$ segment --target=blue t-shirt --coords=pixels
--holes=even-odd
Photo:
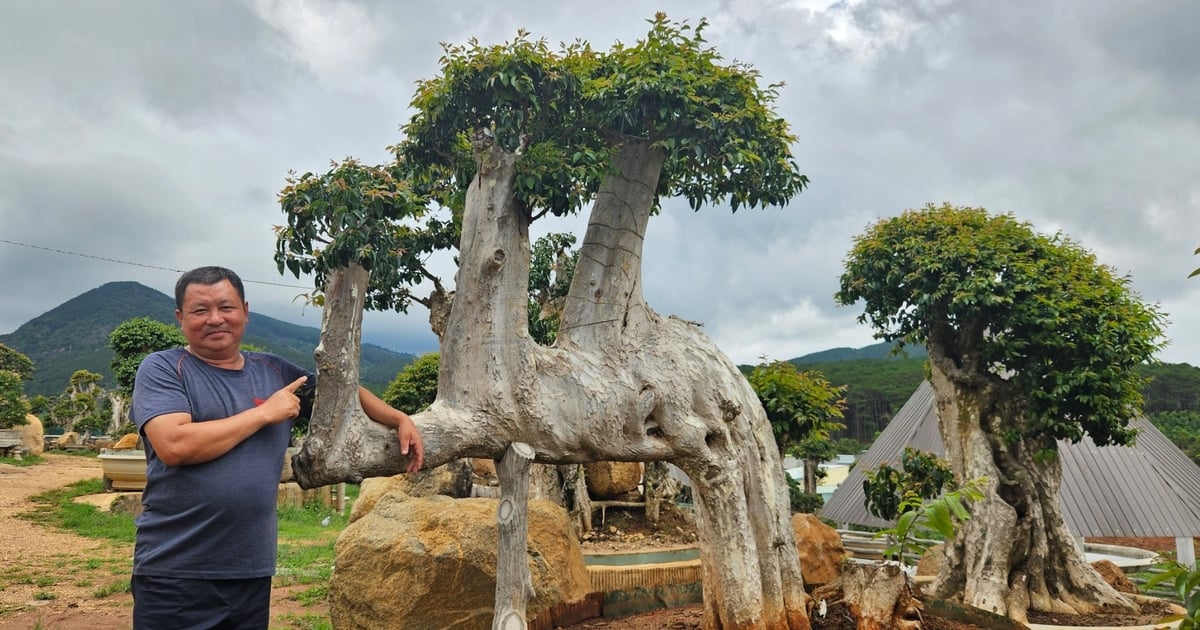
[[[267,425],[219,458],[198,465],[166,466],[156,455],[150,441],[146,439],[147,479],[142,499],[143,511],[136,520],[137,532],[133,566],[133,574],[201,579],[244,579],[270,576],[275,573],[277,534],[276,502],[279,478],[290,437],[291,422]],[[227,418],[262,403],[279,389],[304,375],[310,376],[306,388],[315,383],[315,376],[281,357],[265,353],[243,352],[245,363],[241,370],[222,369],[210,365],[179,348],[149,354],[138,368],[130,413],[143,437],[146,422],[164,414],[187,412],[195,422]]]

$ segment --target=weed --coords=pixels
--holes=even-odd
[[[126,579],[124,580],[116,580],[98,589],[93,593],[96,598],[103,598],[114,594],[127,593],[131,591],[130,580]]]
[[[32,596],[36,600],[43,601],[47,601],[56,599],[57,595],[51,592],[47,591],[38,591]]]

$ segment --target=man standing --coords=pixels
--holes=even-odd
[[[131,412],[146,445],[147,476],[133,562],[134,629],[143,630],[195,628],[267,629],[272,578],[275,571],[277,534],[276,499],[280,472],[290,437],[291,422],[310,401],[316,377],[283,358],[269,353],[243,352],[240,348],[249,313],[242,280],[232,271],[219,267],[202,267],[185,273],[175,285],[176,315],[188,345],[152,354],[141,363],[136,378]],[[360,402],[370,419],[396,429],[403,454],[410,454],[409,473],[420,469],[424,455],[421,437],[411,418],[360,386]]]

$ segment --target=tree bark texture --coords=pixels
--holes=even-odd
[[[497,509],[498,541],[495,611],[493,618],[493,630],[523,630],[527,627],[526,606],[533,593],[532,578],[528,563],[527,544],[527,515],[530,469],[535,453],[527,443],[515,442],[509,446],[497,466],[501,487],[501,499]]]
[[[985,478],[984,497],[971,505],[972,516],[946,546],[945,568],[934,584],[935,597],[954,600],[1025,623],[1029,609],[1067,613],[1088,613],[1106,606],[1132,609],[1136,606],[1106,583],[1089,565],[1066,525],[1058,499],[1063,475],[1057,453],[1049,458],[1035,456],[1046,444],[1036,443],[1010,431],[1021,411],[1008,402],[1018,398],[1006,394],[1004,380],[998,377],[970,378],[940,349],[931,345],[932,379],[941,433],[951,466],[962,481]]]
[[[642,245],[663,158],[644,141],[627,142],[615,151],[616,174],[602,185],[592,212],[554,347],[537,346],[527,331],[529,251],[527,214],[514,202],[511,187],[517,157],[477,136],[478,171],[467,193],[455,294],[442,339],[438,399],[425,411],[415,416],[426,446],[425,466],[432,467],[460,457],[499,457],[514,441],[530,444],[539,463],[572,464],[596,461],[671,461],[691,477],[699,522],[707,629],[716,630],[755,628],[809,628],[805,594],[791,525],[786,479],[767,417],[745,377],[695,324],[657,314],[643,302],[640,273]],[[325,392],[356,387],[357,369],[333,365],[318,378],[318,404],[304,448],[293,462],[305,487],[400,473],[405,468],[393,435],[366,419],[350,396]],[[322,347],[352,343],[343,354],[357,353],[356,321],[327,314],[362,300],[361,291],[334,290],[340,285],[367,286],[352,270],[333,276],[327,298]]]

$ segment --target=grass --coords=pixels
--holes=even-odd
[[[279,528],[277,574],[273,582],[275,586],[305,585],[310,587],[289,596],[304,606],[315,606],[326,602],[334,561],[334,543],[337,536],[347,524],[348,517],[322,505],[309,505],[302,508],[282,507],[278,509]],[[131,515],[103,511],[91,504],[74,502],[76,497],[104,492],[99,478],[74,483],[63,488],[46,492],[32,498],[37,508],[20,516],[41,525],[69,531],[81,536],[132,545],[136,531]],[[91,594],[98,599],[130,592],[131,557],[117,558],[88,557],[81,564],[77,559],[66,557],[55,562],[58,570],[68,572],[108,570],[115,579],[95,581],[89,576],[78,576],[67,582],[84,587],[100,584]],[[0,570],[0,590],[11,584],[31,584],[43,588],[34,595],[35,599],[50,600],[58,596],[50,589],[61,580],[47,576],[36,577],[26,569],[11,567]],[[332,626],[327,614],[312,613],[303,615],[280,615],[271,627],[297,630],[331,630]],[[358,496],[358,486],[347,486],[347,503]]]
[[[37,455],[26,455],[21,458],[9,457],[0,457],[0,463],[22,467],[32,466],[43,463],[47,460]]]

